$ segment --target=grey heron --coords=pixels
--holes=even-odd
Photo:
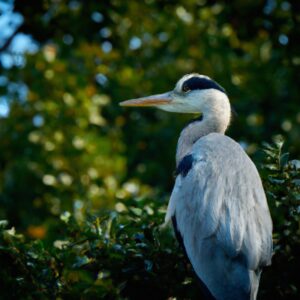
[[[206,76],[194,73],[183,76],[177,83],[173,91],[165,93],[121,102],[120,106],[153,106],[166,111],[182,113],[200,113],[201,117],[191,122],[184,128],[179,137],[176,154],[176,181],[169,202],[165,222],[172,221],[178,239],[182,244],[186,254],[197,276],[200,280],[203,291],[208,299],[240,300],[247,299],[256,299],[262,267],[270,265],[272,254],[272,222],[265,194],[259,174],[254,164],[239,144],[224,134],[231,120],[231,106],[226,92],[218,83]]]

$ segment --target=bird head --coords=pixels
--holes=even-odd
[[[206,113],[217,107],[231,110],[230,109],[230,105],[225,90],[216,82],[207,76],[201,75],[196,73],[192,73],[183,76],[177,83],[174,90],[165,93],[134,99],[124,101],[119,104],[122,106],[133,106],[135,107],[148,106],[156,107],[165,111],[183,113]]]

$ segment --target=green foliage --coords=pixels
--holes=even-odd
[[[14,229],[6,229],[7,224],[2,220],[0,257],[2,267],[0,271],[1,287],[5,286],[3,297],[8,298],[12,297],[18,299],[49,298],[62,297],[63,299],[76,298],[81,295],[82,299],[89,299],[93,297],[104,299],[166,299],[171,296],[183,298],[195,298],[199,292],[196,287],[191,269],[187,264],[182,251],[178,251],[176,242],[169,229],[161,227],[166,208],[161,202],[156,204],[149,200],[135,200],[122,207],[123,212],[118,213],[113,211],[102,216],[92,217],[80,224],[67,212],[63,214],[56,226],[59,239],[55,240],[48,247],[41,241],[24,242],[24,237],[15,233]]]
[[[280,138],[275,141],[274,145],[265,144],[264,150],[267,155],[267,159],[264,165],[265,172],[264,175],[266,189],[273,220],[274,232],[273,238],[274,244],[274,250],[273,265],[271,269],[266,273],[265,277],[269,276],[269,289],[273,299],[278,298],[278,295],[284,299],[290,299],[300,294],[300,290],[299,279],[297,275],[300,264],[300,208],[299,204],[300,196],[300,160],[288,160],[289,153],[282,153],[283,142]],[[274,273],[281,274],[277,278]]]
[[[88,299],[95,297],[102,299],[166,299],[173,297],[180,299],[200,299],[199,288],[192,270],[178,246],[169,227],[161,227],[166,209],[163,202],[140,198],[135,200],[128,200],[125,204],[118,203],[118,211],[112,211],[96,216],[90,216],[80,224],[68,211],[61,215],[55,226],[55,239],[47,244],[40,240],[28,241],[22,235],[16,234],[14,229],[7,229],[7,221],[1,221],[0,250],[0,259],[1,263],[0,276],[5,298],[28,299],[41,298],[45,299],[60,298],[64,299],[75,298]],[[278,142],[274,146],[266,145],[267,161],[264,165],[267,194],[273,212],[274,230],[274,255],[272,265],[264,271],[260,290],[260,299],[298,299],[299,295],[298,275],[300,238],[299,229],[300,161],[287,159],[287,154],[281,154],[282,143]]]

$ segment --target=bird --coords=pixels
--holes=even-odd
[[[272,238],[272,221],[265,193],[259,173],[255,165],[238,142],[229,137],[225,133],[231,121],[232,110],[228,95],[224,88],[210,77],[196,73],[192,73],[183,76],[176,84],[174,90],[164,93],[120,102],[120,106],[154,107],[169,112],[195,114],[200,115],[185,126],[179,137],[176,153],[176,179],[169,201],[165,219],[165,223],[172,222],[175,234],[195,272],[205,298],[221,300],[256,300],[260,278],[263,267],[270,265],[273,251]]]

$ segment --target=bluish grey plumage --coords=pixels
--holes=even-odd
[[[125,101],[121,105],[128,106],[155,106],[166,111],[186,113],[202,113],[201,118],[195,120],[186,126],[179,137],[176,154],[177,177],[168,206],[165,222],[172,220],[177,237],[184,247],[186,253],[203,287],[206,297],[221,300],[255,300],[258,289],[261,269],[271,263],[272,251],[272,223],[264,191],[257,169],[240,145],[224,134],[230,122],[231,110],[229,100],[224,89],[208,77],[197,74],[188,74],[179,80],[173,91],[163,94]]]
[[[193,167],[185,177],[180,174],[177,178],[170,200],[167,219],[175,214],[177,224],[177,228],[182,237],[186,252],[197,274],[217,299],[250,299],[250,293],[255,300],[261,268],[266,265],[270,264],[272,253],[272,224],[266,200],[261,181],[255,166],[239,145],[230,138],[222,134],[212,133],[198,139],[191,150],[194,160]]]

